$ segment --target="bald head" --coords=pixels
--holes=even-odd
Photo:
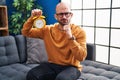
[[[61,2],[57,4],[56,9],[56,13],[57,13],[70,12],[71,12],[70,7],[70,5],[64,2]]]

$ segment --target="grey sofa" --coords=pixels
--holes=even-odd
[[[32,68],[40,64],[37,63],[33,64],[35,63],[30,64],[26,63],[27,59],[27,42],[26,37],[25,37],[21,35],[16,35],[18,36],[8,36],[0,37],[0,80],[25,80],[27,72]],[[79,80],[83,79],[88,80],[120,80],[120,67],[116,67],[116,66],[109,65],[94,61],[95,59],[94,53],[94,49],[95,49],[93,44],[87,44],[88,55],[85,61],[81,62],[81,63],[83,66],[82,76],[80,77],[81,79],[77,79]]]

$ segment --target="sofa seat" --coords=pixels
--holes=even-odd
[[[34,67],[38,65],[39,64],[27,64],[15,63],[17,64],[12,64],[5,66],[1,66],[0,69],[0,79],[5,80],[26,80],[25,77],[26,79],[26,75],[29,70]]]
[[[106,64],[104,63],[97,62],[97,61],[86,60],[81,63],[83,66],[82,76],[80,76],[86,80],[94,80],[92,79],[97,80],[120,80],[120,67],[115,66]]]

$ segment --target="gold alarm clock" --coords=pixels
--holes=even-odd
[[[40,28],[45,27],[46,23],[45,18],[44,20],[45,16],[39,16],[41,17],[36,17],[32,18],[34,19],[33,27],[36,28]]]

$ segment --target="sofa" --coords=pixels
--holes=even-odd
[[[25,37],[22,35],[18,35],[14,36],[1,36],[0,39],[0,80],[26,80],[26,76],[28,71],[32,68],[38,65],[39,65],[39,61],[33,62],[29,62],[31,61],[29,57],[28,59],[28,53],[31,49],[34,53],[35,52],[37,51],[32,50],[32,48],[30,48],[31,45],[29,40],[31,40],[35,42],[37,42],[32,39]],[[95,46],[93,44],[87,43],[87,50],[88,54],[86,60],[80,63],[84,66],[83,67],[82,74],[78,80],[120,80],[120,67],[115,66],[102,63],[95,61]],[[43,41],[39,39],[40,41],[36,43],[39,44],[39,42],[41,47],[40,47],[39,51],[42,51],[42,56],[40,60],[43,61],[47,61],[47,57],[42,57],[45,56],[46,56],[45,49],[43,45],[44,45]],[[34,49],[36,50],[38,48]]]

